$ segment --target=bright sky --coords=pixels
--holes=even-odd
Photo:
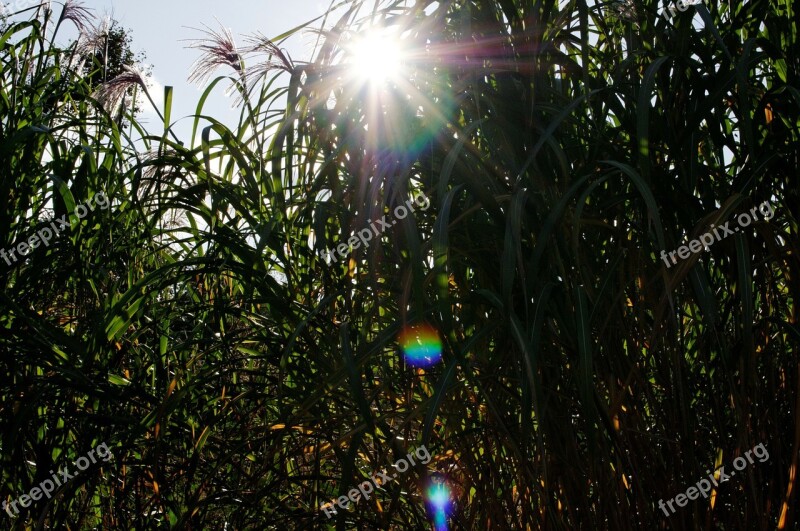
[[[199,50],[185,48],[189,43],[184,40],[203,37],[195,28],[203,28],[204,24],[218,31],[221,24],[231,30],[239,46],[244,44],[243,35],[259,32],[271,39],[324,13],[330,5],[323,0],[84,0],[82,5],[93,10],[98,17],[109,14],[132,32],[134,52],[145,51],[148,63],[153,65],[153,78],[158,85],[153,96],[160,105],[163,98],[163,85],[174,86],[172,122],[194,113],[203,89],[187,82],[192,63],[199,57]],[[229,84],[219,85],[204,107],[204,114],[213,116],[232,127],[238,120],[238,111],[230,108],[234,98],[226,98],[223,93]],[[280,47],[288,51],[293,60],[301,62],[310,60],[315,38],[309,31],[289,40]],[[188,141],[191,133],[191,121],[183,118],[174,129],[182,140]],[[156,130],[160,121],[154,113],[146,112],[142,118],[152,132]],[[219,74],[231,73],[220,69]]]

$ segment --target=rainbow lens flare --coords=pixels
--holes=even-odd
[[[426,502],[433,517],[434,526],[436,531],[447,531],[447,518],[452,510],[452,502],[449,489],[443,477],[437,474],[431,481],[425,493]]]
[[[437,331],[429,325],[425,324],[410,326],[402,331],[399,337],[399,342],[407,363],[414,367],[428,367],[442,360],[442,345]]]

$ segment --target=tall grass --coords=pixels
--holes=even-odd
[[[282,55],[279,39],[256,38],[240,49],[228,33],[212,31],[199,46],[198,80],[223,67],[206,92],[229,87],[242,98],[240,123],[233,128],[204,115],[205,93],[198,106],[193,138],[181,144],[170,133],[171,90],[166,90],[163,131],[147,132],[130,116],[132,134],[143,137],[144,155],[93,99],[83,77],[59,67],[66,52],[49,47],[39,21],[14,27],[27,36],[18,43],[3,39],[2,185],[0,219],[5,247],[26,238],[50,200],[58,216],[100,189],[113,199],[112,208],[11,267],[2,264],[2,479],[10,499],[26,492],[49,470],[106,440],[116,460],[70,483],[52,504],[39,503],[22,517],[51,526],[115,528],[430,529],[420,488],[432,471],[443,472],[456,500],[451,529],[791,529],[797,526],[795,473],[800,445],[796,311],[797,259],[798,75],[796,25],[788,2],[698,6],[704,22],[694,27],[688,14],[665,21],[653,2],[637,3],[632,14],[617,18],[613,6],[574,2],[460,2],[349,3],[325,24],[314,59],[306,64]],[[375,25],[399,25],[410,56],[403,81],[379,96],[343,81],[342,59],[349,37]],[[658,256],[765,199],[773,202],[775,216],[668,270]],[[424,443],[435,459],[400,476],[381,493],[328,521],[318,508]],[[772,457],[667,519],[656,506],[760,442]],[[417,211],[344,260],[327,264],[321,254],[422,191],[433,200],[432,208]],[[425,321],[440,331],[444,362],[425,371],[407,366],[395,340],[404,326]]]

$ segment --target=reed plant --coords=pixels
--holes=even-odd
[[[0,230],[3,246],[26,238],[49,203],[59,216],[95,191],[105,191],[113,206],[73,225],[68,237],[8,268],[2,262],[0,425],[3,495],[27,492],[57,465],[106,440],[115,459],[78,477],[47,504],[32,506],[14,526],[133,529],[432,529],[423,489],[431,472],[442,474],[456,504],[447,524],[453,529],[794,529],[798,524],[795,481],[800,437],[797,225],[800,106],[797,24],[790,1],[697,5],[698,21],[683,13],[666,22],[650,0],[619,5],[541,0],[378,2],[351,1],[332,7],[327,17],[270,39],[256,33],[239,45],[231,32],[209,28],[198,36],[195,80],[204,85],[190,139],[172,132],[172,89],[166,88],[161,126],[148,132],[124,104],[109,111],[97,97],[116,87],[147,89],[130,70],[94,88],[85,74],[64,68],[69,53],[46,39],[48,16],[12,26],[1,39]],[[402,70],[379,89],[347,81],[348,43],[362,33],[394,27],[406,54]],[[710,496],[666,518],[656,502],[674,497],[695,479],[762,443],[772,458],[714,490]],[[658,256],[710,230],[710,226],[767,200],[776,214],[667,269]],[[424,444],[433,458],[329,520],[319,507]],[[421,193],[432,201],[336,263],[323,258],[324,252]],[[425,321],[439,333],[444,359],[425,370],[408,365],[397,342],[400,332]],[[234,92],[242,109],[237,125],[221,123],[203,110],[210,93]],[[314,56],[305,63],[287,55],[282,39],[313,27],[320,37]]]

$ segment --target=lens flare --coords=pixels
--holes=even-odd
[[[442,357],[442,347],[438,332],[432,326],[425,324],[411,326],[405,329],[399,336],[399,342],[407,363],[414,367],[428,367],[440,361]]]
[[[436,531],[447,531],[447,518],[452,510],[452,503],[450,491],[442,474],[435,474],[431,480],[425,494],[426,502],[433,517],[434,526]]]
[[[336,102],[345,101],[351,110],[363,113],[362,125],[368,133],[363,141],[365,149],[379,158],[378,171],[386,179],[403,172],[421,155],[432,146],[440,133],[447,134],[459,100],[452,88],[449,72],[441,63],[446,61],[447,54],[432,53],[430,42],[416,26],[400,24],[386,25],[376,23],[363,25],[357,32],[346,32],[340,38],[340,63],[336,65],[337,77],[330,80],[333,85],[321,87],[319,93],[329,93]]]
[[[349,55],[348,62],[353,74],[358,82],[367,84],[380,85],[399,78],[402,74],[403,51],[400,41],[396,35],[385,29],[381,31],[375,29],[356,39],[348,46]]]

